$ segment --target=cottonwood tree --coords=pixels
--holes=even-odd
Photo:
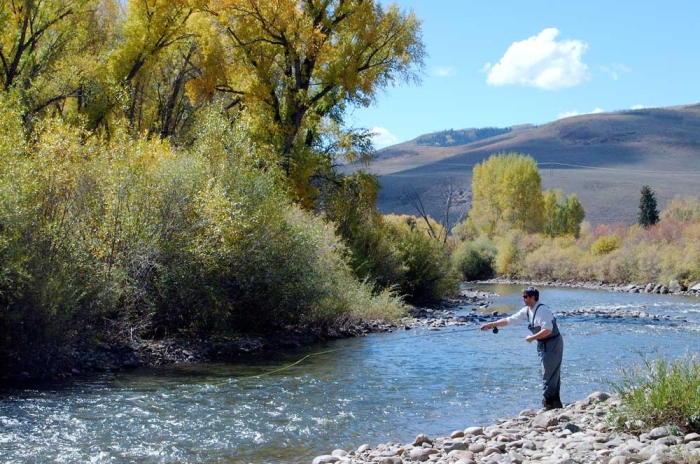
[[[562,190],[549,190],[544,193],[544,215],[543,228],[542,232],[552,237],[570,234],[577,238],[580,233],[580,226],[585,216],[585,212],[576,194],[571,194],[565,198]]]
[[[92,67],[87,57],[95,54],[93,47],[100,40],[100,32],[93,27],[104,9],[98,0],[9,0],[0,2],[0,89],[17,94],[25,108],[24,119],[50,108],[61,112],[67,99],[78,99],[81,90],[80,81]]]
[[[492,236],[511,229],[517,229],[532,233],[541,231],[543,220],[544,203],[541,187],[541,179],[536,162],[532,157],[519,153],[500,153],[491,157],[475,166],[473,171],[472,186],[473,201],[469,219],[480,232],[488,236]]]
[[[240,109],[249,115],[249,124],[260,140],[274,148],[277,163],[288,178],[295,194],[302,204],[309,207],[317,191],[312,181],[333,165],[317,146],[321,132],[317,129],[323,121],[333,121],[342,126],[345,110],[350,106],[366,106],[372,103],[379,91],[398,80],[417,79],[416,69],[423,65],[424,48],[420,34],[420,22],[413,13],[405,13],[396,5],[383,6],[379,1],[365,0],[212,0],[209,5],[211,34],[206,34],[207,41],[202,58],[202,75],[198,81],[189,85],[191,93],[211,97],[216,93],[229,95],[231,107]],[[348,150],[345,156],[352,157],[356,152]]]
[[[645,185],[641,189],[640,194],[641,192],[639,207],[638,222],[642,227],[647,228],[659,222],[659,212],[657,208],[657,202],[655,192],[650,187]]]
[[[126,118],[134,133],[150,132],[165,137],[177,134],[191,105],[186,97],[186,83],[199,76],[200,72],[195,62],[200,47],[199,40],[200,31],[196,27],[195,15],[205,10],[207,2],[203,0],[127,0],[125,8],[125,16],[120,23],[119,38],[116,42],[107,62],[106,69],[109,79],[102,82],[102,95],[95,96],[105,100],[91,117],[93,127],[101,126],[112,115]]]

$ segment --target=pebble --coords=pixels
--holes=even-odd
[[[431,437],[420,433],[412,444],[391,443],[381,444],[373,448],[366,444],[344,455],[342,463],[350,464],[415,464],[421,462],[440,464],[546,464],[652,464],[656,463],[679,464],[700,462],[700,434],[692,433],[682,436],[674,436],[674,429],[667,427],[657,427],[638,436],[619,430],[612,430],[608,421],[608,413],[620,404],[619,399],[605,392],[594,392],[584,400],[572,403],[561,409],[550,411],[522,411],[517,418],[499,420],[498,424],[487,426],[471,426],[452,432],[449,437]],[[340,458],[330,455],[316,457],[312,464],[320,464],[339,461],[323,461],[327,459]]]

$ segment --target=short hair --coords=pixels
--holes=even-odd
[[[539,292],[537,288],[533,286],[530,286],[524,289],[523,289],[522,293],[528,296],[529,297],[534,296],[535,300],[535,301],[539,301]]]

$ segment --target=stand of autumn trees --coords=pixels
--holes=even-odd
[[[475,167],[473,179],[473,206],[466,221],[454,228],[452,238],[454,242],[453,262],[466,280],[483,279],[496,276],[535,281],[595,281],[613,283],[662,284],[668,286],[673,279],[682,286],[691,287],[700,282],[700,201],[696,198],[680,198],[672,200],[660,214],[656,211],[656,202],[650,187],[643,187],[640,202],[640,224],[591,225],[585,222],[583,208],[574,194],[565,197],[561,191],[542,191],[540,174],[533,158],[523,154],[511,153],[494,155]]]
[[[339,160],[368,159],[372,152],[369,132],[347,126],[342,119],[350,107],[372,103],[377,92],[398,81],[415,79],[424,55],[418,19],[395,6],[360,0],[166,0],[44,0],[2,2],[0,19],[0,366],[49,366],[63,346],[107,340],[129,341],[135,337],[207,337],[305,327],[321,330],[359,320],[399,318],[405,311],[404,302],[438,298],[454,290],[457,280],[445,248],[435,244],[421,230],[385,220],[376,210],[377,179],[363,173],[343,177],[333,170]]]

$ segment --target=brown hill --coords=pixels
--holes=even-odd
[[[507,133],[464,145],[445,147],[418,145],[416,139],[380,150],[367,170],[379,175],[382,187],[378,206],[384,213],[415,214],[417,210],[411,205],[409,191],[417,192],[430,215],[439,219],[444,215],[444,193],[450,184],[460,193],[459,199],[452,211],[452,217],[464,213],[469,207],[472,167],[494,153],[515,151],[531,155],[540,165],[544,189],[559,188],[566,194],[577,193],[586,211],[586,219],[593,224],[635,223],[637,219],[640,188],[648,184],[657,194],[660,209],[675,196],[700,196],[700,103],[696,105],[583,115],[560,120],[538,127],[520,126]]]

